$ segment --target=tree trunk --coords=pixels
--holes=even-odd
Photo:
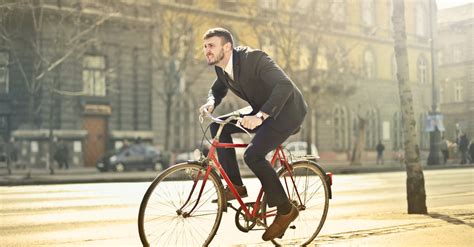
[[[365,134],[366,120],[360,117],[359,116],[358,123],[358,132],[356,137],[355,144],[353,150],[350,166],[362,166],[361,159],[364,148],[365,140]]]
[[[408,214],[426,214],[427,212],[423,170],[419,158],[419,153],[416,132],[416,122],[414,116],[412,92],[408,83],[408,77],[409,71],[406,41],[405,20],[405,9],[403,0],[396,0],[394,3],[392,19],[394,27],[395,54],[397,65],[397,77],[399,84],[399,92],[402,116],[402,121],[404,132],[405,161],[407,169],[407,178],[406,182],[407,188]]]
[[[165,150],[170,150],[170,142],[171,124],[171,120],[172,114],[171,112],[173,100],[172,102],[172,95],[166,95],[167,99],[165,101],[165,133],[164,142],[165,140],[164,146]]]

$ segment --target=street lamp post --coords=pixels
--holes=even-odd
[[[440,126],[442,126],[441,122],[442,120],[440,112],[437,111],[437,105],[436,76],[436,68],[437,60],[435,54],[434,23],[437,18],[435,20],[435,16],[436,12],[433,9],[433,0],[429,0],[430,30],[430,41],[431,59],[432,99],[432,110],[429,114],[430,119],[433,124],[433,128],[430,133],[430,150],[427,163],[429,165],[436,165],[441,164],[442,156],[440,148],[441,141]]]

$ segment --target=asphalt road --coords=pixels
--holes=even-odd
[[[2,246],[140,246],[137,227],[137,219],[139,204],[149,183],[138,182],[130,183],[78,184],[0,187],[0,229]],[[334,198],[330,203],[329,214],[325,225],[315,243],[319,246],[325,246],[337,243],[338,239],[359,229],[365,224],[380,224],[380,229],[394,221],[405,221],[406,207],[405,172],[382,173],[343,175],[334,176],[333,194]],[[474,168],[439,170],[424,171],[425,176],[428,210],[443,207],[474,204]],[[219,230],[211,246],[272,246],[271,243],[266,243],[261,240],[262,231],[255,231],[248,233],[240,232],[233,223],[234,211],[230,210],[224,216]],[[250,196],[246,199],[255,198],[259,183],[257,179],[245,179]],[[376,222],[368,219],[380,218]]]

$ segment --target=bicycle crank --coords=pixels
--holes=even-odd
[[[240,207],[236,210],[235,219],[235,223],[238,229],[243,232],[248,232],[254,228],[257,223],[255,218],[253,217],[247,217],[242,207]],[[244,203],[248,210],[248,211],[252,211],[255,203],[253,202]]]

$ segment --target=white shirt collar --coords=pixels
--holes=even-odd
[[[232,52],[228,62],[225,68],[224,69],[225,73],[226,71],[227,73],[232,80],[234,80],[233,69],[233,52]]]

